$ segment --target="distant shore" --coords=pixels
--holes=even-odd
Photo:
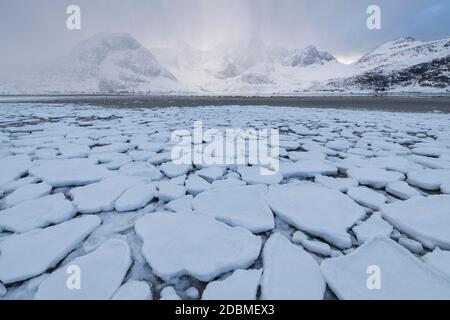
[[[91,95],[20,95],[0,96],[0,103],[35,103],[62,104],[66,103],[107,107],[128,108],[151,108],[174,107],[219,106],[237,105],[268,106],[280,106],[310,108],[323,108],[369,110],[405,112],[435,112],[450,113],[450,96],[409,95],[387,96],[362,96],[358,95],[336,96],[252,96],[245,97],[241,96],[200,96],[154,95]]]

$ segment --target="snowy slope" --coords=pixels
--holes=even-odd
[[[386,71],[398,70],[434,60],[450,55],[450,38],[435,41],[425,42],[419,41],[411,37],[405,37],[387,43],[380,46],[371,52],[362,57],[355,65],[356,68],[360,70],[365,71],[381,67]]]
[[[352,66],[354,75],[350,77],[341,77],[318,85],[314,89],[364,91],[371,92],[375,91],[382,92],[398,92],[407,91],[448,93],[450,86],[450,38],[435,41],[423,42],[410,37],[405,37],[387,43],[377,48],[364,56]]]

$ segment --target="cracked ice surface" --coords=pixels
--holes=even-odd
[[[296,299],[349,298],[448,298],[450,289],[448,278],[450,237],[450,187],[450,116],[443,114],[414,114],[343,110],[245,106],[147,109],[107,109],[90,106],[1,103],[0,112],[0,299],[51,299],[76,298],[99,299],[253,299],[276,298]],[[266,147],[280,146],[280,170],[271,176],[262,175],[259,166],[178,164],[171,162],[172,132],[177,129],[193,131],[194,121],[202,120],[204,128],[280,129],[280,142]],[[77,263],[85,276],[82,292],[68,292],[65,286],[68,275],[65,268]],[[368,290],[366,269],[376,263],[382,270],[382,290]]]

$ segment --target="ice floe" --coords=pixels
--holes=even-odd
[[[365,215],[365,210],[347,196],[338,191],[311,184],[271,186],[267,195],[267,200],[270,206],[275,213],[287,222],[304,231],[310,234],[321,238],[340,248],[347,248],[351,246],[351,240],[347,230]]]
[[[107,169],[101,166],[78,161],[76,162],[72,162],[68,160],[64,161],[53,160],[56,162],[48,162],[34,167],[30,169],[30,173],[46,182],[54,187],[75,186],[81,186],[97,182],[111,175],[111,172]]]
[[[265,198],[267,191],[267,187],[263,185],[252,185],[220,190],[214,189],[200,194],[193,199],[193,208],[198,213],[208,215],[233,226],[241,226],[255,233],[265,232],[274,228],[274,219],[273,214],[266,202]]]
[[[202,300],[256,300],[256,297],[262,273],[262,269],[256,270],[244,270],[240,269],[233,272],[230,276],[223,280],[214,281],[209,283],[208,284],[202,294]]]
[[[125,241],[111,238],[94,251],[88,254],[75,259],[67,265],[61,267],[50,274],[50,276],[41,283],[34,298],[37,300],[101,300],[110,299],[122,283],[127,271],[131,264],[131,255],[129,246]],[[70,274],[80,271],[80,277],[78,280],[74,278],[72,284]],[[79,281],[79,287],[74,287],[77,285],[76,281]]]
[[[348,170],[347,173],[348,176],[357,180],[361,185],[365,185],[373,187],[377,189],[382,189],[388,184],[392,182],[403,180],[406,178],[402,173],[380,169],[374,168],[354,168]]]
[[[261,167],[255,166],[250,167],[238,167],[238,171],[242,178],[246,183],[250,185],[257,184],[267,184],[265,185],[277,184],[281,182],[283,178],[282,174],[279,172],[275,172],[269,175],[265,171],[263,172]]]
[[[185,185],[187,192],[193,195],[196,195],[207,190],[212,188],[212,185],[204,179],[196,175],[191,175],[185,180]]]
[[[283,236],[277,233],[271,236],[265,244],[263,252],[263,259],[264,269],[261,284],[261,298],[267,300],[298,300],[304,299],[311,300],[318,300],[323,299],[326,285],[321,273],[319,266],[312,256],[303,249],[293,244]]]
[[[368,219],[353,227],[352,229],[356,236],[359,244],[361,244],[372,238],[379,237],[389,237],[393,231],[393,227],[383,219],[379,213],[374,213]]]
[[[27,200],[31,200],[39,198],[49,194],[53,188],[44,182],[36,184],[27,184],[20,187],[0,201],[0,208],[8,208]]]
[[[42,198],[24,201],[13,207],[0,211],[0,231],[5,230],[13,232],[23,233],[31,230],[37,228],[45,227],[52,224],[56,224],[67,220],[73,217],[76,213],[75,207],[65,198],[62,193],[46,196]]]
[[[358,186],[358,184],[359,184],[357,180],[352,178],[336,178],[325,176],[323,176],[319,175],[315,177],[315,182],[320,184],[328,188],[337,190],[342,192],[346,192],[349,188]]]
[[[89,214],[98,213],[104,211],[112,211],[116,201],[126,190],[138,184],[142,184],[142,180],[136,177],[119,176],[115,176],[96,183],[91,184],[87,186],[79,187],[72,189],[70,192],[74,204],[76,205],[78,212],[83,213],[91,213]]]
[[[450,170],[440,169],[425,169],[423,170],[415,171],[408,174],[408,183],[414,186],[427,190],[431,190],[432,191],[441,189],[441,185],[450,184]]]
[[[374,238],[357,249],[351,254],[336,258],[327,259],[322,262],[321,269],[328,285],[338,298],[349,300],[372,299],[390,300],[405,299],[450,299],[450,282],[422,262],[406,249],[388,238]]]
[[[422,257],[423,261],[427,264],[435,268],[446,275],[450,280],[450,251],[445,251],[438,248],[437,248],[432,252],[427,254]]]
[[[367,207],[374,210],[380,210],[381,206],[386,203],[387,199],[384,195],[378,192],[366,187],[352,187],[347,190],[347,195],[360,205]]]
[[[121,212],[128,211],[132,211],[143,208],[155,198],[159,195],[158,194],[155,184],[143,184],[132,187],[127,190],[119,197],[115,203],[114,207],[116,211]]]
[[[192,169],[192,165],[188,164],[176,164],[172,162],[166,162],[162,164],[161,164],[160,168],[161,170],[167,177],[172,178],[180,176],[187,173],[188,172]]]
[[[18,178],[27,173],[31,166],[32,166],[32,162],[30,161],[30,157],[26,155],[17,155],[1,158],[0,159],[0,168],[3,168],[0,171],[0,188],[7,183],[12,181]]]
[[[402,200],[407,200],[412,197],[419,196],[421,196],[420,192],[408,185],[406,182],[402,181],[395,181],[397,182],[392,182],[387,185],[386,187],[386,191],[391,194]]]
[[[152,300],[152,295],[149,284],[147,282],[143,281],[130,280],[121,286],[112,297],[112,300]]]
[[[136,222],[135,231],[143,241],[142,252],[154,272],[161,278],[167,281],[174,277],[188,274],[202,281],[210,281],[220,274],[240,268],[247,268],[256,260],[259,255],[261,247],[261,238],[253,235],[248,231],[239,227],[230,227],[205,215],[183,212],[179,213],[155,213],[147,215]]]
[[[28,279],[41,274],[53,267],[59,262],[71,251],[75,248],[96,228],[100,225],[101,221],[99,217],[95,216],[85,216],[43,229],[38,229],[19,235],[14,235],[0,242],[0,250],[1,254],[0,265],[0,281],[6,284],[12,283]]]
[[[168,202],[184,197],[186,193],[186,188],[175,183],[170,181],[162,181],[158,183],[158,196],[161,201]]]
[[[302,160],[304,161],[289,162],[285,162],[280,164],[280,171],[284,178],[293,178],[298,177],[307,178],[311,178],[317,175],[335,175],[337,172],[337,168],[334,166],[325,162],[316,160]]]
[[[193,209],[192,203],[193,197],[192,195],[187,195],[179,199],[173,200],[166,204],[165,207],[167,209],[174,212],[182,211],[184,212],[188,211],[192,211]]]
[[[448,213],[450,206],[450,196],[446,195],[436,195],[427,197],[417,197],[404,201],[400,201],[382,206],[381,211],[384,218],[397,229],[414,239],[420,241],[426,247],[430,249],[437,247],[444,249],[450,249],[450,216]]]

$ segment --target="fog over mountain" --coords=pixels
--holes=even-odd
[[[426,42],[409,37],[400,38],[382,45],[365,55],[355,63],[348,65],[340,63],[333,55],[312,45],[302,48],[289,49],[285,47],[268,45],[256,36],[206,50],[197,49],[184,42],[178,42],[174,46],[162,48],[146,48],[128,33],[101,33],[80,42],[67,54],[27,68],[12,67],[0,76],[0,94],[82,93],[128,93],[161,94],[228,95],[296,95],[316,93],[338,93],[342,94],[392,92],[448,93],[450,85],[450,38]]]
[[[335,56],[339,61],[352,62],[381,44],[405,36],[411,36],[424,41],[446,38],[450,33],[450,2],[446,0],[376,0],[381,10],[381,30],[369,30],[366,25],[368,6],[375,3],[370,0],[342,0],[338,1],[320,0],[169,0],[95,0],[57,0],[2,0],[0,7],[0,65],[23,64],[32,64],[56,58],[68,52],[82,40],[104,32],[111,33],[124,32],[130,34],[147,48],[173,46],[179,42],[187,43],[191,47],[210,50],[222,44],[237,42],[244,38],[258,37],[267,45],[292,49],[303,48],[312,45]],[[66,28],[67,6],[77,4],[81,9],[81,30],[70,30]]]

